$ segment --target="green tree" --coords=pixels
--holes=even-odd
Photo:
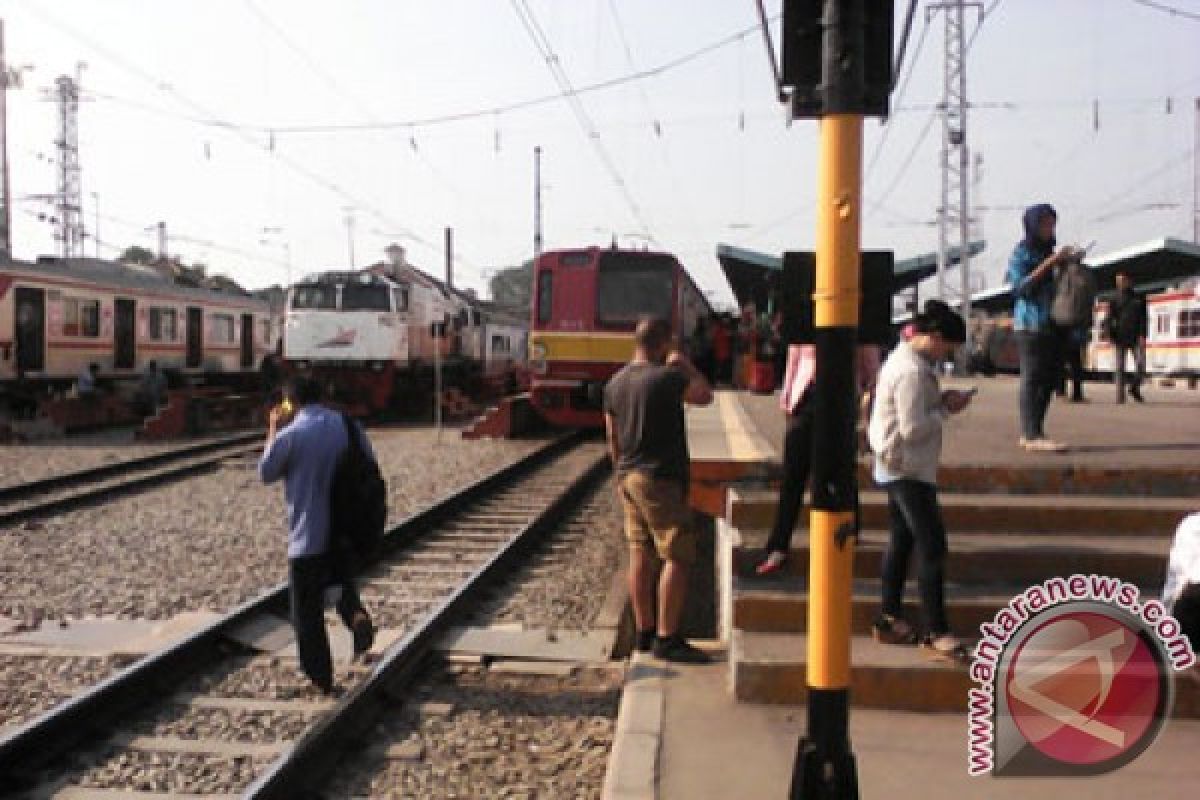
[[[529,260],[518,266],[509,267],[498,270],[489,280],[489,290],[492,301],[498,305],[509,308],[524,310],[530,308],[533,274],[533,261]]]
[[[133,245],[126,248],[122,253],[118,260],[126,263],[141,264],[153,264],[157,259],[155,253],[148,249],[137,245]]]

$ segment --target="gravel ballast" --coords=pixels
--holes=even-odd
[[[286,536],[281,483],[264,487],[257,478],[255,458],[228,460],[221,469],[109,502],[0,530],[0,616],[35,624],[43,620],[101,616],[141,619],[164,619],[186,610],[225,611],[286,578]],[[443,432],[440,443],[431,429],[394,429],[372,432],[371,438],[389,486],[390,520],[394,522],[455,489],[486,476],[542,444],[540,440],[500,441],[465,441],[453,431]],[[9,452],[0,453],[7,464]]]

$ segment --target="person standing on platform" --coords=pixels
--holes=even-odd
[[[756,575],[763,576],[774,574],[783,568],[787,562],[792,535],[802,506],[811,468],[815,397],[816,349],[812,343],[788,346],[784,380],[779,403],[787,418],[783,450],[783,474],[775,519],[766,546],[766,558],[756,567]],[[857,352],[856,375],[859,399],[873,390],[880,365],[880,350],[877,345],[859,345]]]
[[[1070,401],[1074,403],[1085,402],[1083,391],[1084,373],[1083,356],[1090,334],[1093,322],[1093,312],[1097,290],[1093,273],[1082,261],[1082,252],[1057,268],[1055,278],[1055,292],[1050,319],[1059,333],[1059,342],[1064,368],[1060,371],[1057,391],[1058,397],[1067,397],[1068,372],[1072,386]]]
[[[715,383],[728,383],[732,381],[732,371],[731,367],[732,347],[730,332],[727,322],[719,315],[714,315],[712,326],[712,349],[714,364]]]
[[[1124,403],[1127,384],[1130,396],[1140,403],[1145,402],[1140,390],[1145,371],[1145,348],[1148,331],[1148,318],[1145,300],[1134,291],[1131,277],[1126,272],[1118,272],[1116,276],[1117,293],[1110,303],[1106,323],[1107,331],[1115,352],[1115,375],[1118,403]],[[1134,371],[1132,378],[1126,375],[1126,361],[1129,354],[1133,355]]]
[[[1025,238],[1016,245],[1008,264],[1006,282],[1012,289],[1015,298],[1013,322],[1019,351],[1020,373],[1019,406],[1021,429],[1019,444],[1024,450],[1038,452],[1066,452],[1067,446],[1046,437],[1044,430],[1045,418],[1057,384],[1061,363],[1059,337],[1051,319],[1055,287],[1054,270],[1076,256],[1074,249],[1067,247],[1054,252],[1057,214],[1051,205],[1039,204],[1026,209],[1023,218]]]
[[[918,640],[914,627],[903,616],[903,596],[909,560],[915,546],[918,558],[918,587],[925,620],[925,634],[919,641],[934,659],[966,664],[968,651],[951,632],[944,604],[944,563],[947,552],[947,537],[937,496],[936,481],[942,441],[942,426],[947,416],[965,410],[972,393],[940,390],[938,369],[967,338],[963,319],[942,302],[931,299],[916,319],[914,337],[897,345],[880,370],[868,434],[875,457],[874,478],[887,492],[891,534],[882,567],[881,613],[872,626],[875,640],[889,644],[912,644]]]
[[[289,422],[280,406],[269,414],[266,446],[257,468],[262,481],[268,484],[283,478],[289,522],[288,562],[290,607],[300,664],[304,672],[325,695],[334,692],[332,661],[324,617],[324,598],[327,587],[341,587],[336,611],[353,636],[353,648],[356,658],[369,650],[374,640],[374,626],[357,592],[345,540],[330,528],[330,496],[337,463],[350,445],[343,416],[321,405],[321,385],[310,378],[296,375],[284,387],[285,404],[297,410]],[[357,425],[352,425],[368,458],[375,460],[366,435]]]
[[[696,557],[696,545],[687,498],[690,463],[682,404],[708,405],[713,397],[709,383],[683,355],[671,349],[671,329],[666,320],[643,318],[635,329],[636,349],[632,360],[613,376],[604,392],[604,414],[607,439],[624,516],[625,533],[630,547],[629,581],[637,632],[637,649],[668,661],[687,663],[706,663],[708,656],[692,646],[679,632],[686,591],[687,569]],[[655,566],[652,546],[663,563],[657,582],[657,619],[655,612]]]
[[[81,372],[77,379],[76,390],[79,397],[85,399],[92,399],[97,396],[98,388],[97,381],[100,369],[99,364],[92,362]]]

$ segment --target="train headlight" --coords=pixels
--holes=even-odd
[[[531,359],[534,361],[545,361],[547,356],[547,349],[545,344],[539,342],[533,344],[531,350]]]

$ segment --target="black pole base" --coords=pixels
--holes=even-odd
[[[823,748],[806,736],[800,740],[796,756],[789,796],[790,800],[858,800],[859,796],[855,758],[847,742],[833,749]]]
[[[808,735],[800,740],[793,769],[789,800],[859,800],[856,763],[850,747],[847,727],[849,694],[848,689],[818,689],[810,686],[808,690]]]

